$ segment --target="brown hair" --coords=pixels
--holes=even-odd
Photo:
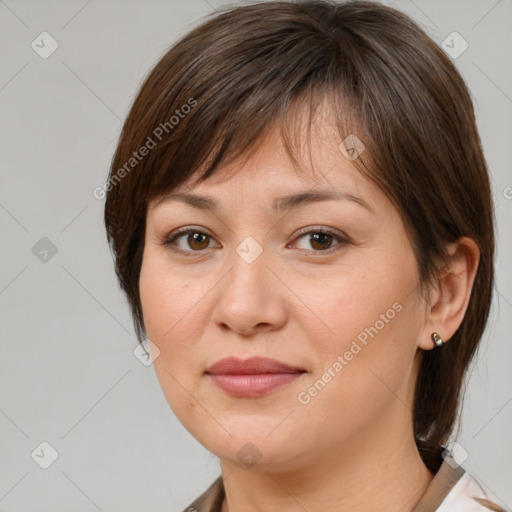
[[[417,258],[422,287],[439,277],[440,263],[448,261],[444,245],[464,235],[475,240],[480,250],[480,260],[466,316],[450,342],[441,349],[423,352],[414,398],[414,429],[416,441],[427,465],[435,471],[433,455],[446,442],[455,424],[463,378],[486,325],[492,296],[494,247],[493,208],[488,174],[468,89],[451,61],[415,22],[401,12],[375,2],[314,0],[293,2],[267,2],[228,8],[213,14],[170,48],[146,77],[125,121],[106,184],[105,224],[119,282],[128,298],[139,342],[145,335],[138,285],[143,253],[146,212],[149,202],[186,181],[195,171],[204,169],[201,180],[241,155],[249,155],[270,125],[278,121],[286,148],[293,162],[297,137],[290,137],[288,130],[298,129],[297,116],[308,111],[310,128],[312,115],[322,98],[330,100],[342,141],[351,133],[363,141],[367,149],[353,163],[380,186],[402,215]]]

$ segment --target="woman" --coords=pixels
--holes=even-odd
[[[220,460],[222,474],[187,510],[232,512],[306,510],[499,511],[447,447],[457,416],[463,378],[487,323],[493,283],[494,234],[489,179],[468,90],[451,61],[413,21],[394,9],[372,2],[266,2],[223,10],[182,38],[161,58],[142,85],[124,125],[106,186],[105,223],[119,281],[129,301],[139,342],[147,337],[157,376],[170,407],[187,430]]]

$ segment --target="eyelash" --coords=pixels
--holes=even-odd
[[[339,243],[328,249],[322,250],[312,250],[307,252],[323,254],[329,254],[350,243],[348,238],[345,234],[341,235],[329,229],[323,228],[303,228],[297,232],[295,239],[308,234],[326,234],[332,236],[339,241],[337,242]],[[213,237],[197,228],[189,227],[183,227],[185,228],[180,228],[173,232],[166,238],[162,244],[163,245],[170,248],[173,252],[189,256],[194,253],[198,254],[205,251],[204,250],[192,251],[184,251],[173,246],[174,242],[181,236],[187,234],[198,234],[205,235],[213,239]]]

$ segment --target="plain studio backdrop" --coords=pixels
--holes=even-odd
[[[122,124],[140,83],[167,47],[197,24],[200,18],[225,3],[216,0],[88,1],[39,1],[7,0],[0,2],[1,65],[0,74],[2,185],[0,192],[1,255],[0,286],[1,325],[0,394],[0,510],[29,512],[182,510],[220,474],[218,459],[207,451],[182,427],[165,401],[152,366],[145,366],[133,351],[137,347],[127,303],[118,286],[102,222],[103,201],[95,198],[92,191],[105,182],[110,162]],[[505,507],[512,508],[512,424],[511,345],[512,292],[510,263],[512,259],[512,75],[509,62],[512,48],[512,2],[508,0],[398,0],[384,3],[401,10],[415,19],[440,46],[444,43],[472,92],[480,131],[492,178],[497,222],[497,283],[488,327],[470,376],[459,443],[466,454],[463,466],[482,482],[491,499]]]

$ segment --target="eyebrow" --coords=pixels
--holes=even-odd
[[[308,191],[277,197],[272,202],[272,211],[275,213],[284,213],[303,205],[329,200],[347,200],[355,203],[374,213],[368,203],[361,198],[346,192],[331,190],[317,190],[313,191]],[[219,203],[214,199],[210,197],[202,195],[187,193],[169,193],[155,203],[155,207],[163,203],[170,201],[179,201],[199,209],[219,213],[220,207]]]

